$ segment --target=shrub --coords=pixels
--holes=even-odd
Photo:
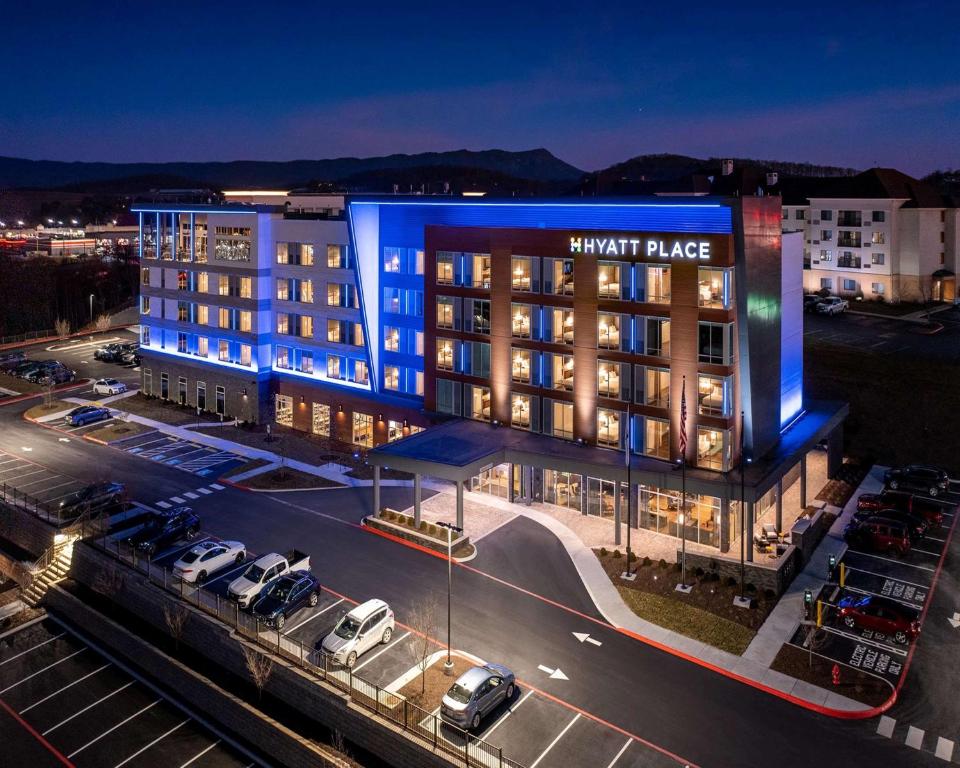
[[[605,547],[601,547],[600,550],[600,555],[601,557],[605,557],[608,555],[608,551]]]
[[[757,591],[757,587],[752,583],[746,583],[745,587],[745,591],[749,594],[754,595]]]
[[[674,570],[678,572],[682,571],[683,567],[681,563],[676,561],[673,565],[673,570]]]
[[[638,557],[635,552],[630,552],[628,558],[628,562],[632,563],[637,561]]]
[[[721,577],[720,576],[719,572],[715,571],[710,573],[710,580],[713,582],[719,582]]]
[[[737,586],[737,579],[732,576],[728,576],[726,580],[726,586],[730,587],[734,587]]]
[[[622,557],[621,553],[619,549],[615,549],[612,555],[614,559],[618,559]]]
[[[428,524],[427,521],[421,520],[421,521],[418,527],[420,531],[425,532],[426,532],[428,528]]]
[[[701,578],[704,576],[705,572],[703,568],[701,567],[697,567],[694,572],[697,578]]]
[[[644,566],[648,567],[650,566],[652,562],[649,556],[645,556],[642,561]]]
[[[433,536],[436,536],[438,532],[438,529],[436,525],[431,523],[428,527],[428,533]]]
[[[665,559],[661,558],[658,563],[660,568],[665,570],[668,566],[668,565]]]
[[[763,593],[765,600],[772,601],[776,599],[776,594],[774,590],[766,588]]]

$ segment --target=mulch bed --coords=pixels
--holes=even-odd
[[[108,443],[120,439],[130,438],[139,434],[155,431],[152,427],[134,422],[121,422],[87,433],[86,437]]]
[[[836,507],[843,508],[868,473],[870,465],[857,462],[846,462],[842,466],[836,477],[829,480],[817,495],[816,498]]]
[[[835,686],[832,681],[832,671],[835,661],[813,654],[812,659],[809,652],[791,645],[783,645],[770,668],[777,671],[829,690],[870,706],[879,706],[889,699],[894,689],[885,681],[867,673],[841,664],[840,683]]]
[[[380,480],[413,480],[414,475],[410,473],[389,468],[381,467],[380,476]],[[346,473],[347,476],[357,479],[372,480],[374,475],[374,466],[364,464]]]
[[[250,488],[263,490],[341,488],[346,486],[329,479],[290,468],[278,468],[267,472],[255,475],[243,481],[242,485]]]
[[[443,668],[445,657],[436,661],[426,669],[422,682],[420,674],[403,687],[397,692],[406,698],[409,702],[429,713],[439,706],[443,697],[459,676],[474,665],[470,662],[453,654],[452,659],[454,666],[454,673],[449,676],[444,673]],[[411,656],[411,667],[416,666],[416,662]],[[422,683],[425,687],[421,694]]]
[[[25,418],[35,419],[50,415],[58,412],[62,412],[77,407],[76,404],[60,400],[54,400],[47,404],[42,404],[31,407],[24,414]]]
[[[184,406],[154,397],[148,397],[138,392],[137,394],[112,402],[110,406],[122,412],[127,412],[158,421],[177,426],[196,424],[197,417],[195,408]],[[214,418],[214,414],[206,413],[200,416],[201,421],[207,421]]]

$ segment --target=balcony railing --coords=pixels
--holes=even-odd
[[[838,268],[852,268],[859,269],[862,265],[862,261],[860,257],[839,257],[837,261]]]

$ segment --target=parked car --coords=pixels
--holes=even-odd
[[[119,358],[121,345],[117,343],[110,343],[94,351],[94,359],[99,361],[112,362]]]
[[[127,542],[143,553],[153,555],[160,549],[183,539],[193,539],[200,529],[200,520],[190,507],[181,506],[162,513],[152,513],[139,529],[128,538]]]
[[[496,663],[473,667],[460,676],[442,699],[440,711],[441,719],[465,730],[475,730],[479,728],[481,720],[500,704],[513,698],[516,685],[514,673],[504,666]]]
[[[360,655],[381,643],[385,644],[389,642],[395,629],[394,613],[383,600],[371,599],[357,606],[343,617],[329,634],[322,641],[321,652],[332,658],[334,662],[352,668]]]
[[[25,355],[22,351],[15,351],[11,352],[0,353],[0,370],[5,371],[11,371],[26,360]]]
[[[120,362],[125,365],[139,365],[141,361],[139,350],[139,345],[134,345],[123,352],[120,357]]]
[[[18,378],[23,378],[33,371],[43,366],[46,361],[26,360],[11,369],[10,373]]]
[[[874,552],[890,554],[896,556],[901,556],[910,550],[911,544],[909,532],[906,526],[902,523],[882,518],[877,518],[858,522],[850,522],[844,530],[844,538],[850,544]]]
[[[897,643],[904,644],[917,637],[920,631],[919,615],[917,611],[895,601],[874,595],[848,595],[838,602],[840,620],[849,628],[872,630],[891,638]]]
[[[77,427],[98,421],[111,418],[111,414],[108,408],[90,405],[80,406],[70,411],[65,418],[66,421],[69,425]]]
[[[943,502],[932,500],[903,491],[885,490],[878,494],[864,493],[857,498],[857,511],[871,510],[894,509],[909,512],[922,518],[931,526],[938,526],[943,524]]]
[[[849,301],[835,296],[831,296],[821,300],[816,307],[816,311],[821,314],[835,315],[846,311],[849,307]]]
[[[949,477],[943,469],[927,465],[914,464],[887,470],[884,475],[884,481],[885,487],[894,490],[906,490],[924,494],[935,498],[949,489]]]
[[[287,574],[273,581],[262,595],[253,603],[252,612],[257,619],[278,630],[283,628],[287,618],[306,606],[316,606],[319,599],[320,583],[311,573],[302,571]]]
[[[105,378],[95,382],[93,388],[94,394],[107,395],[113,395],[120,394],[127,391],[127,385],[113,378]]]
[[[80,490],[70,494],[59,502],[58,507],[59,516],[61,520],[75,518],[87,513],[98,513],[115,506],[122,505],[126,498],[126,490],[124,485],[114,482],[102,482],[89,485]]]
[[[178,559],[173,566],[174,574],[184,582],[203,584],[209,575],[225,567],[242,563],[246,557],[246,549],[243,543],[235,541],[219,541],[207,540],[192,548]]]
[[[231,582],[227,590],[228,597],[237,602],[241,608],[247,608],[256,599],[273,580],[290,572],[310,571],[310,556],[293,548],[285,554],[271,553],[261,556],[247,567],[241,576]]]
[[[805,313],[816,312],[818,307],[823,300],[823,298],[816,294],[808,294],[803,297],[803,309]]]
[[[33,383],[40,383],[51,373],[58,370],[67,370],[61,362],[53,360],[43,361],[35,367],[29,370],[22,378]]]
[[[39,383],[44,384],[60,384],[72,382],[76,379],[76,372],[63,366],[48,368],[44,375],[39,379]]]
[[[892,509],[885,509],[880,511],[860,510],[855,511],[852,519],[858,523],[876,519],[882,519],[901,523],[906,526],[912,542],[920,541],[926,534],[928,525],[923,519],[910,513]]]

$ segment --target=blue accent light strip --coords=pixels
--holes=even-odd
[[[368,383],[367,385],[342,379],[335,379],[326,377],[322,372],[309,373],[286,368],[279,367],[274,364],[272,367],[273,372],[308,380],[336,386],[341,386],[347,389],[352,389],[366,391],[372,391]]]
[[[184,359],[202,365],[209,365],[226,368],[255,375],[269,371],[269,367],[256,368],[226,361],[222,361],[217,358],[203,357],[187,353],[182,353],[175,350],[150,346],[144,347],[144,349],[151,354],[160,354]]]

